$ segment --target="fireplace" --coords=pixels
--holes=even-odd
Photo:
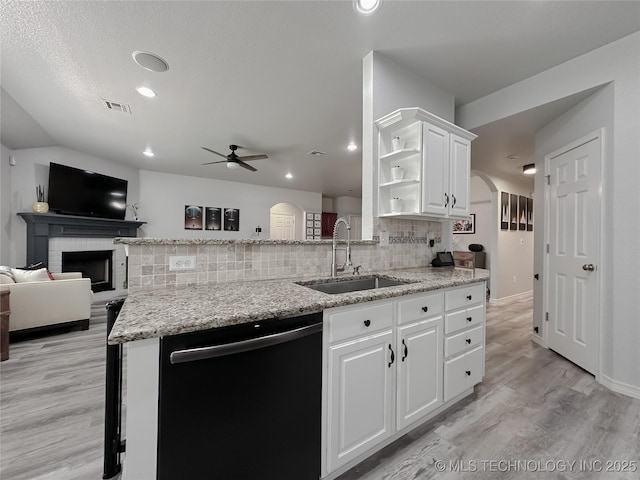
[[[83,277],[91,279],[92,291],[97,292],[110,290],[114,290],[113,279],[113,250],[101,250],[99,251],[84,251],[62,252],[62,272],[81,272]]]

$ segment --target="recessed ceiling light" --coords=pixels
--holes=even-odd
[[[346,148],[350,151],[354,151],[358,149],[358,146],[356,144],[352,142]]]
[[[321,151],[320,151],[316,149],[313,150],[307,153],[307,155],[320,156],[324,155],[326,153]]]
[[[377,11],[381,5],[381,0],[354,0],[354,7],[357,12],[362,15],[371,15]]]
[[[510,155],[506,157],[508,158],[506,159],[513,160],[517,160],[519,157],[516,155]]]
[[[293,177],[294,176],[290,173],[292,172],[289,172],[284,176],[288,179],[292,179]]]
[[[154,157],[155,154],[154,153],[151,149],[147,148],[144,152],[143,150],[143,155],[147,156],[148,157]]]
[[[136,87],[136,91],[140,94],[146,97],[152,98],[157,96],[157,93],[151,89],[147,87],[143,86],[138,86],[140,87]]]
[[[523,174],[528,175],[532,175],[536,173],[536,168],[535,164],[528,164],[523,166]]]
[[[132,56],[135,62],[140,66],[150,71],[159,72],[163,72],[169,69],[168,63],[163,59],[157,55],[149,52],[139,51],[132,52]]]

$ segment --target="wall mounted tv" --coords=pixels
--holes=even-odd
[[[103,218],[124,220],[126,212],[127,188],[127,181],[97,173],[71,167],[55,163],[50,163],[49,177],[48,200],[50,209],[56,213]]]

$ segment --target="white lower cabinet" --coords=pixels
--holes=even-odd
[[[438,410],[446,408],[445,403],[481,381],[484,370],[484,283],[466,287],[441,290],[325,310],[324,319],[325,362],[323,382],[326,394],[323,400],[323,477],[335,477],[353,460],[359,460],[405,433]]]
[[[329,399],[328,412],[329,424],[328,451],[329,469],[332,470],[343,465],[383,440],[393,433],[393,412],[395,355],[392,351],[393,334],[390,329],[368,337],[329,347]]]
[[[442,390],[442,316],[435,319],[399,327],[397,349],[400,360],[397,371],[397,426],[399,430],[420,419],[441,405],[443,401]]]

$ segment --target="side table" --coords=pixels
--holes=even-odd
[[[9,359],[9,323],[10,313],[9,296],[10,292],[8,289],[0,290],[0,362]]]

